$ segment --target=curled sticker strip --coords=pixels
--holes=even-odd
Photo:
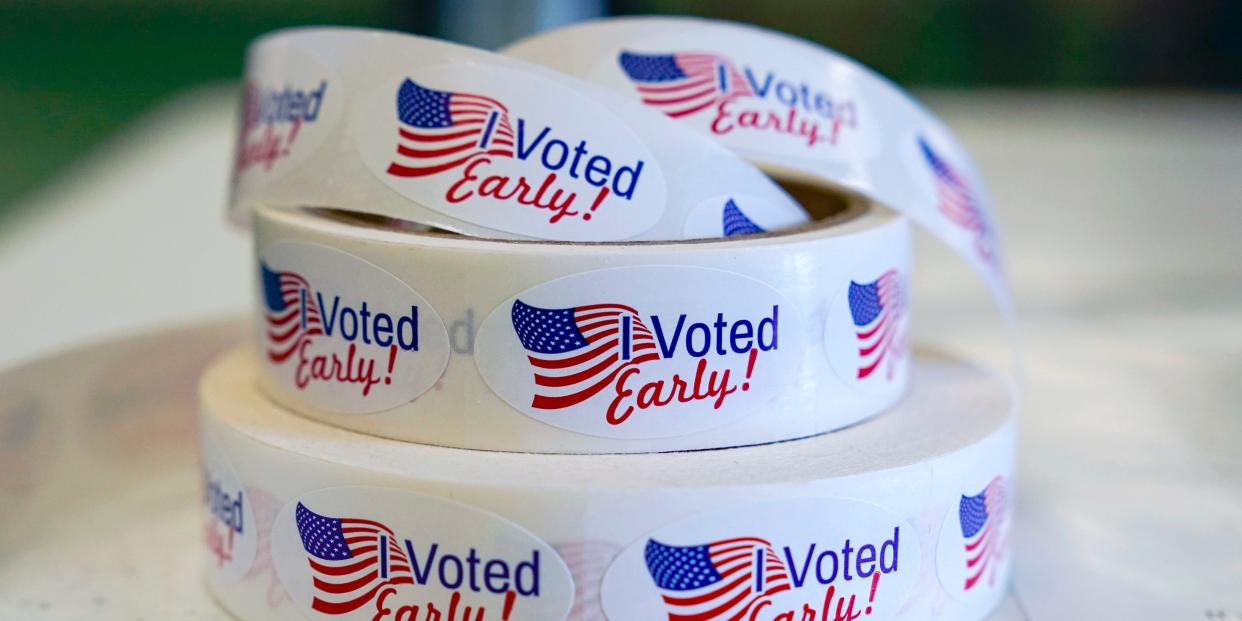
[[[730,22],[678,17],[636,17],[592,21],[541,33],[510,45],[501,53],[534,62],[607,87],[717,141],[778,178],[822,181],[861,194],[909,216],[959,253],[982,276],[1006,316],[1012,320],[1012,304],[1001,266],[1001,250],[988,195],[975,165],[951,132],[923,106],[895,84],[853,60],[820,46],[782,33]]]
[[[983,618],[1005,595],[1009,569],[1008,538],[997,532],[1012,511],[1013,491],[978,481],[1013,479],[1014,395],[1006,383],[969,365],[933,354],[916,358],[911,398],[883,417],[833,434],[771,445],[723,450],[641,455],[527,455],[440,448],[365,436],[307,420],[272,404],[252,387],[257,369],[248,351],[228,355],[205,375],[201,389],[203,429],[231,465],[246,498],[264,498],[283,509],[258,525],[255,566],[275,567],[285,597],[272,598],[269,574],[255,571],[240,579],[209,571],[209,589],[239,620],[423,618],[434,608],[444,620],[471,610],[470,619],[520,621],[675,619],[698,614],[773,621],[827,613],[827,618],[969,621]],[[984,569],[970,549],[988,549]]]
[[[805,222],[807,217],[786,193],[749,163],[658,113],[598,86],[523,61],[441,41],[402,34],[351,28],[306,28],[278,32],[259,39],[249,50],[231,213],[245,221],[257,205],[332,207],[390,217],[480,237],[552,239],[566,241],[665,240],[738,234],[762,227],[782,228]],[[687,224],[692,210],[705,203],[713,205],[716,225],[702,229]],[[728,207],[731,219],[750,218],[750,226],[720,228]]]

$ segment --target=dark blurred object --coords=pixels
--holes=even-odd
[[[0,217],[7,215],[12,201],[85,152],[91,145],[172,93],[206,81],[239,79],[246,42],[263,32],[293,25],[326,23],[383,26],[417,21],[417,16],[402,12],[390,2],[200,2],[67,1],[0,3],[0,113],[0,135],[5,139],[0,154]]]
[[[707,16],[752,23],[816,41],[853,57],[905,85],[1229,88],[1242,88],[1242,2],[1235,1],[1013,0],[1002,2],[983,0],[934,1],[858,0],[803,0],[771,2],[748,0],[615,0],[612,10],[618,14],[672,13]]]
[[[1242,84],[1242,2],[1148,2],[1049,0],[913,2],[886,0],[783,0],[779,2],[662,0],[483,0],[270,2],[179,0],[174,2],[57,0],[0,4],[0,137],[0,218],[8,214],[10,204],[115,129],[174,92],[205,81],[238,79],[246,43],[260,33],[283,27],[308,24],[365,25],[440,36],[492,48],[526,33],[601,14],[672,13],[712,16],[758,24],[823,43],[856,58],[905,85],[1063,87],[1239,88]]]

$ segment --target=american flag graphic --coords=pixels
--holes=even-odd
[[[305,341],[313,336],[323,334],[320,315],[308,282],[299,274],[289,271],[276,272],[260,261],[263,295],[266,307],[267,338],[268,342],[267,354],[272,363],[280,364],[296,353]]]
[[[538,308],[516,299],[511,310],[512,323],[534,369],[534,378],[538,389],[531,406],[540,409],[559,409],[574,406],[590,398],[609,385],[623,368],[659,359],[653,334],[632,307],[619,304],[598,304],[556,309]]]
[[[995,578],[994,570],[989,572],[991,560],[1004,557],[1004,533],[999,532],[1005,519],[1006,509],[1006,494],[1003,477],[997,475],[983,491],[974,496],[962,496],[959,505],[959,519],[963,537],[966,556],[967,575],[963,589],[969,590],[976,586],[984,575],[988,574],[989,583]]]
[[[763,599],[792,588],[787,569],[767,540],[751,537],[740,537],[694,546],[671,546],[650,539],[646,545],[644,553],[647,568],[668,607],[668,621],[736,621],[745,618],[753,606]]]
[[[900,355],[900,324],[906,305],[904,285],[898,271],[890,269],[873,282],[862,284],[851,281],[848,294],[848,300],[858,342],[860,362],[856,378],[863,379],[869,377],[887,361],[886,374],[888,379],[892,378],[896,361]]]
[[[745,215],[737,205],[733,199],[729,199],[726,203],[722,213],[722,221],[723,235],[727,237],[765,232],[765,230],[756,224]]]
[[[297,526],[313,575],[314,594],[311,608],[324,614],[337,615],[349,613],[371,602],[384,585],[414,584],[409,559],[396,541],[392,529],[373,520],[326,517],[315,513],[299,502],[295,514]]]
[[[991,263],[994,259],[991,237],[991,229],[966,181],[948,161],[936,152],[924,138],[920,137],[918,141],[923,155],[933,172],[938,198],[940,212],[954,224],[974,234],[976,251],[982,259]]]
[[[511,158],[514,154],[514,132],[509,120],[507,107],[497,100],[483,95],[433,90],[406,79],[399,88],[396,100],[397,116],[400,123],[397,155],[387,169],[388,174],[400,177],[421,177],[435,174],[463,165],[471,159],[483,155],[492,155]]]
[[[674,119],[693,114],[731,98],[755,95],[746,78],[728,59],[715,54],[694,52],[666,54],[646,54],[622,52],[619,58],[620,65],[631,81],[635,82],[644,103],[656,107]]]

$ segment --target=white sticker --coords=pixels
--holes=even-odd
[[[501,304],[482,324],[476,345],[476,359],[483,378],[499,396],[524,413],[547,424],[584,434],[618,438],[648,438],[678,436],[721,426],[753,412],[778,393],[792,375],[804,347],[798,316],[777,291],[759,281],[721,270],[673,266],[641,266],[584,272],[536,286]]]
[[[206,512],[203,532],[209,567],[214,579],[223,584],[233,583],[245,576],[255,559],[258,535],[252,501],[224,454],[209,435],[204,433],[202,437],[203,501]]]
[[[422,296],[384,269],[342,251],[306,242],[279,242],[259,250],[260,294],[263,320],[256,324],[263,347],[263,360],[268,374],[278,378],[284,388],[327,410],[350,414],[383,411],[413,400],[435,384],[448,364],[449,350],[447,333],[441,318]]]
[[[289,502],[279,514],[272,533],[272,553],[280,579],[291,599],[312,619],[364,620],[381,619],[474,619],[492,621],[561,621],[571,608],[574,586],[568,570],[553,548],[528,531],[496,515],[459,503],[419,493],[372,487],[341,487],[312,491]]]
[[[908,287],[904,262],[887,263],[877,260],[868,260],[853,268],[854,275],[847,286],[838,292],[829,310],[824,329],[824,343],[826,354],[834,370],[844,383],[866,394],[879,396],[901,391],[906,386],[910,363],[908,338],[909,314]],[[893,253],[885,253],[885,259],[891,259]]]
[[[605,575],[602,595],[604,609],[609,619],[677,620],[690,618],[765,621],[816,619],[888,619],[901,608],[919,572],[921,559],[917,533],[901,518],[877,506],[853,500],[808,498],[734,507],[706,513],[659,530],[633,543],[616,560]]]
[[[995,273],[999,268],[999,250],[994,226],[988,214],[988,200],[978,175],[969,165],[966,153],[945,128],[930,122],[925,128],[907,137],[901,147],[902,159],[911,173],[916,193],[912,200],[933,204],[946,240],[969,250],[972,257]]]
[[[261,185],[293,169],[319,146],[335,126],[342,113],[343,94],[341,85],[328,69],[309,55],[294,49],[284,48],[250,56],[245,83],[242,87],[242,98],[234,173],[234,185]]]
[[[1007,558],[1010,546],[1009,538],[1012,515],[1012,479],[1003,472],[976,468],[966,479],[958,497],[952,504],[944,519],[937,548],[937,570],[945,590],[957,599],[969,602],[987,600],[998,596],[998,590],[1003,590],[1007,580]]]
[[[667,193],[662,170],[643,141],[602,105],[551,79],[524,71],[473,64],[416,68],[387,82],[360,107],[356,123],[361,157],[376,176],[399,193],[446,215],[493,229],[539,238],[572,241],[604,241],[631,238],[652,227],[665,212]]]
[[[790,203],[775,203],[752,195],[722,195],[704,200],[689,213],[685,226],[685,235],[687,239],[715,238],[754,234],[783,229],[806,222],[806,215]]]
[[[601,60],[589,73],[590,79],[627,93],[678,121],[710,135],[732,149],[748,154],[779,154],[786,163],[803,162],[802,168],[814,168],[814,162],[851,162],[879,150],[879,127],[863,99],[858,83],[860,71],[847,62],[830,65],[820,58],[829,52],[761,33],[738,28],[723,38],[718,32],[691,31],[630,41]]]

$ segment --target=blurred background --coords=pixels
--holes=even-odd
[[[258,34],[281,27],[310,24],[347,24],[403,30],[493,48],[526,34],[590,17],[614,14],[674,13],[713,16],[755,23],[826,44],[911,87],[1191,90],[1237,91],[1242,85],[1242,2],[1152,0],[1137,2],[1118,0],[955,0],[946,2],[875,0],[690,1],[666,0],[375,0],[347,1],[49,0],[0,3],[0,161],[0,224],[15,211],[19,200],[118,130],[176,92],[206,82],[236,81],[241,73],[245,44]]]
[[[1021,318],[1025,363],[1015,595],[1022,619],[1242,619],[1242,415],[1242,243],[1242,174],[1242,1],[1106,0],[717,0],[710,2],[635,0],[386,0],[342,1],[244,0],[0,0],[0,351],[0,369],[108,338],[243,313],[250,303],[253,266],[247,235],[224,224],[236,92],[247,42],[267,30],[309,24],[374,25],[494,48],[532,32],[607,14],[672,13],[721,17],[777,29],[836,48],[910,88],[953,128],[980,165],[993,195]],[[946,249],[921,239],[913,290],[915,333],[979,360],[1010,361],[1010,342],[984,292]],[[106,420],[143,420],[111,412],[154,412],[140,405],[170,386],[190,402],[193,382],[145,387],[100,373]],[[4,428],[5,391],[0,388],[0,461],[19,444],[82,481],[93,469],[43,458],[42,446]],[[0,556],[0,604],[35,601],[12,574],[44,577]],[[64,592],[66,568],[93,572],[96,566],[39,553],[49,592]],[[149,354],[122,359],[120,350],[106,368],[170,371]],[[65,510],[60,516],[71,533],[90,523],[93,543],[100,523]],[[180,361],[226,337],[208,337],[178,346]],[[43,382],[57,398],[76,399],[58,375]],[[138,442],[156,432],[132,422],[121,435]],[[141,594],[144,605],[168,602]],[[189,596],[202,598],[195,579]]]

